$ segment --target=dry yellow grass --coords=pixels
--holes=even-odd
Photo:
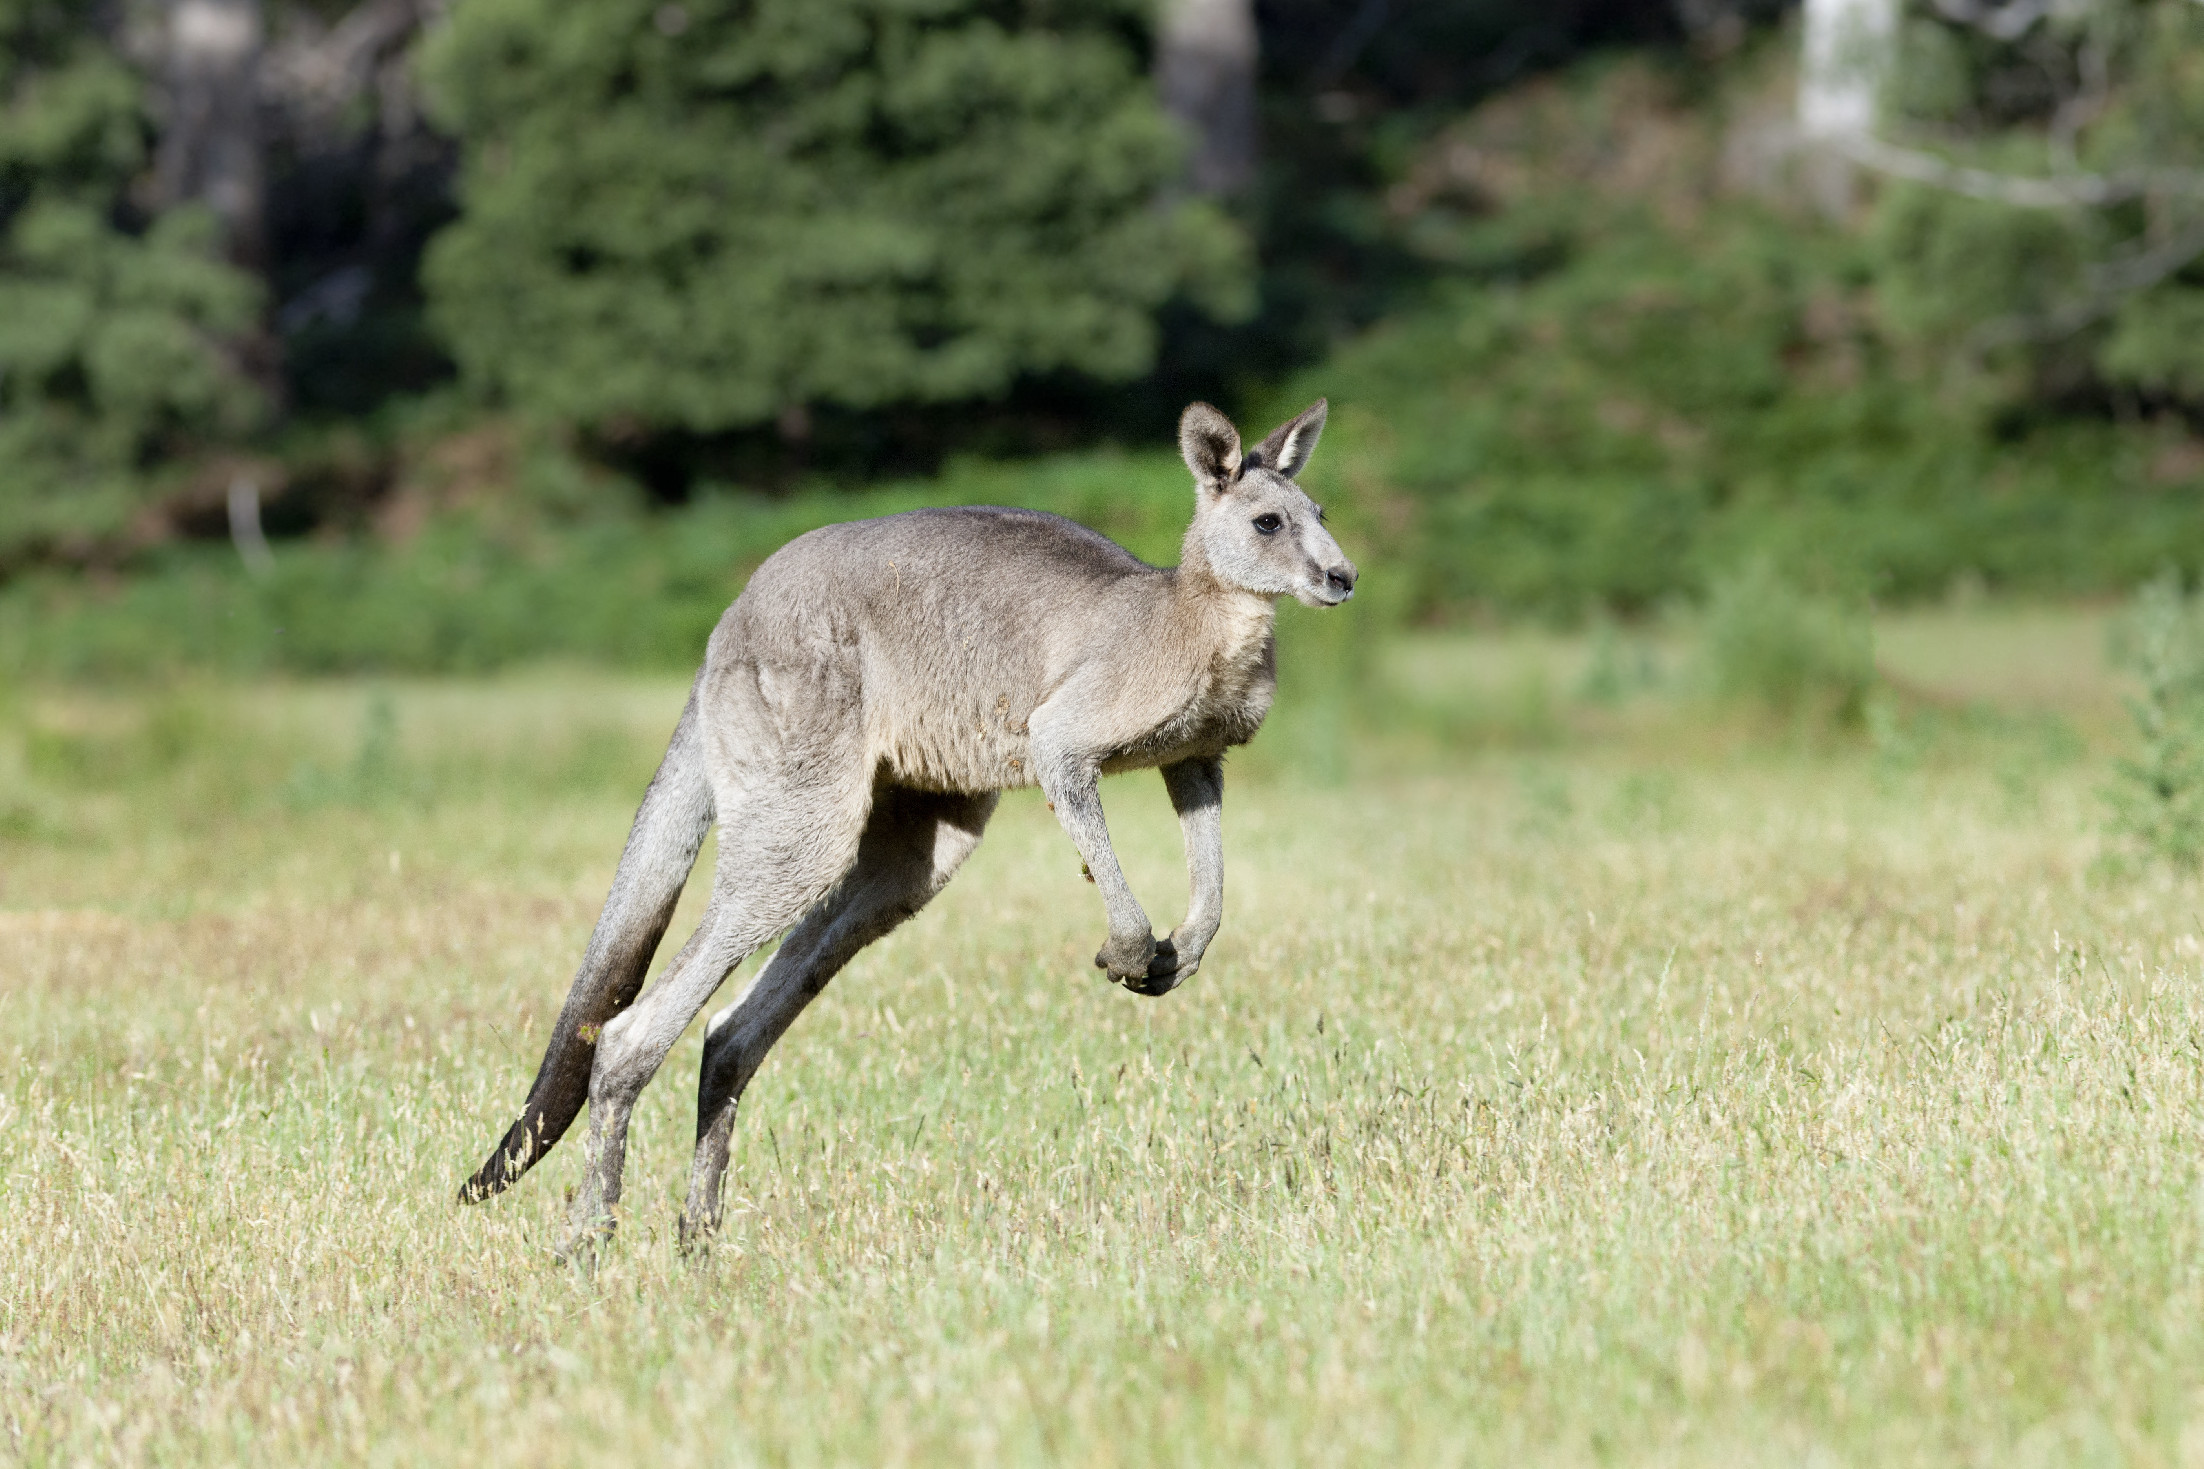
[[[19,696],[0,732],[0,1456],[43,1462],[400,1463],[2180,1463],[2204,1460],[2204,888],[2165,877],[2092,881],[2105,713],[2095,670],[2042,693],[2030,635],[1959,617],[1967,697],[1997,697],[2002,656],[2041,716],[1926,715],[1866,741],[1753,739],[1682,707],[1574,711],[1564,664],[1546,724],[1451,755],[1429,730],[1335,786],[1295,783],[1286,749],[1249,760],[1228,793],[1229,920],[1199,979],[1159,1003],[1108,988],[1087,964],[1101,921],[1074,854],[1035,799],[1013,798],[968,871],[928,913],[854,964],[773,1055],[744,1105],[722,1244],[700,1264],[671,1248],[698,1058],[692,1035],[638,1112],[624,1235],[593,1276],[552,1264],[571,1146],[504,1200],[462,1211],[450,1194],[518,1102],[681,688],[580,676],[490,684]],[[1105,790],[1135,884],[1162,916],[1184,889],[1170,814],[1151,777]],[[1393,676],[1425,680],[1457,654],[1432,643],[1390,654]]]

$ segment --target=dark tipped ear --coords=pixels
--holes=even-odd
[[[1272,432],[1247,456],[1250,467],[1259,465],[1287,478],[1294,478],[1309,460],[1319,440],[1327,415],[1327,400],[1320,398],[1306,410]]]
[[[1184,411],[1179,426],[1179,444],[1184,461],[1202,487],[1220,491],[1230,484],[1241,468],[1241,448],[1237,430],[1220,411],[1203,402],[1195,402]]]

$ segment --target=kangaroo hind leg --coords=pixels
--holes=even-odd
[[[712,1018],[707,1029],[698,1100],[698,1138],[681,1228],[684,1242],[696,1242],[717,1227],[733,1124],[740,1096],[773,1045],[807,1005],[860,950],[918,912],[946,884],[977,845],[998,801],[995,795],[945,795],[890,786],[879,794],[864,831],[856,864],[832,894],[803,918],[740,999]]]
[[[511,1185],[562,1137],[587,1100],[594,1056],[592,1041],[603,1025],[634,1001],[714,817],[714,797],[703,757],[696,696],[692,694],[635,820],[608,897],[520,1115],[460,1193],[461,1202],[476,1203]]]
[[[857,799],[833,804],[777,783],[721,802],[721,841],[710,902],[695,932],[672,964],[632,1006],[602,1027],[589,1082],[589,1154],[573,1206],[570,1254],[613,1230],[620,1198],[628,1127],[634,1103],[688,1026],[737,964],[794,923],[840,881],[858,857],[869,804],[860,785]]]

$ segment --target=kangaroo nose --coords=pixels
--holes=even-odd
[[[1357,570],[1352,563],[1344,563],[1327,571],[1326,576],[1328,585],[1343,597],[1351,594],[1354,588],[1357,576]]]

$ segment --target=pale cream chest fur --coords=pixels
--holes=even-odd
[[[1186,629],[1185,660],[1167,713],[1152,729],[1102,765],[1106,772],[1143,769],[1201,755],[1213,755],[1250,740],[1268,712],[1275,690],[1274,608],[1265,600],[1233,598],[1208,603],[1201,608],[1199,621]]]

